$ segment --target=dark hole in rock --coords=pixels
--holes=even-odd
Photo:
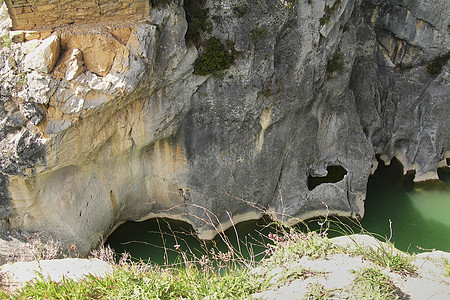
[[[312,190],[319,185],[323,183],[336,183],[342,180],[347,173],[346,169],[341,166],[327,166],[327,175],[323,177],[315,177],[310,175],[309,174],[307,183],[309,191],[310,190]]]
[[[389,186],[396,190],[400,190],[404,189],[405,191],[420,190],[442,190],[448,188],[448,182],[450,182],[450,167],[442,167],[437,169],[439,179],[428,180],[419,182],[413,182],[416,174],[415,170],[409,170],[404,175],[404,167],[400,161],[395,157],[392,158],[390,164],[386,165],[379,157],[381,157],[377,155],[378,166],[376,170],[369,180],[376,180],[379,184]]]
[[[437,171],[439,179],[447,183],[450,183],[450,167],[441,167],[440,169],[439,167]]]
[[[390,186],[394,189],[400,189],[413,190],[413,182],[415,175],[415,171],[411,170],[404,174],[404,167],[402,163],[394,156],[391,160],[390,164],[386,165],[384,161],[380,159],[380,155],[377,153],[376,158],[378,162],[378,166],[373,175],[370,176],[368,185],[372,179],[373,180],[384,186]]]

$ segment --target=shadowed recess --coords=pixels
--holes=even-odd
[[[347,173],[346,169],[341,166],[328,166],[327,169],[327,175],[323,177],[316,177],[309,175],[308,178],[307,184],[310,191],[312,190],[319,185],[325,183],[336,183],[342,180]]]
[[[272,242],[267,237],[268,233],[275,231],[275,226],[271,226],[271,220],[266,217],[261,219],[248,221],[237,224],[233,227],[228,229],[224,232],[219,234],[211,241],[204,241],[199,239],[191,225],[185,222],[166,218],[154,218],[141,222],[127,222],[118,227],[108,238],[105,243],[109,245],[114,249],[116,253],[128,252],[135,261],[139,261],[140,259],[147,260],[160,265],[176,263],[180,261],[183,257],[182,253],[187,257],[196,260],[200,259],[203,255],[209,255],[212,251],[218,253],[228,253],[231,247],[241,256],[247,258],[252,257],[258,261],[264,257],[267,243]]]

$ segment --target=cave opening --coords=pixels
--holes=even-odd
[[[128,252],[134,261],[148,261],[160,265],[168,265],[180,262],[184,259],[198,262],[203,256],[213,260],[221,255],[230,255],[230,247],[236,252],[235,257],[260,259],[264,257],[267,244],[272,242],[268,237],[269,233],[277,230],[268,216],[263,218],[239,223],[219,234],[212,240],[208,241],[200,240],[191,225],[183,221],[166,218],[154,218],[141,222],[128,221],[118,227],[105,241],[105,245],[109,245],[117,254]]]
[[[404,172],[404,166],[395,156],[387,166],[377,155],[378,166],[374,174],[369,177],[367,188],[367,194],[365,202],[365,215],[361,222],[364,229],[394,243],[395,246],[401,250],[411,252],[421,252],[425,249],[436,249],[450,252],[450,240],[441,237],[450,235],[450,191],[447,167],[438,169],[439,180],[432,180],[421,183],[414,183],[415,171]]]
[[[321,184],[326,183],[336,183],[342,180],[347,174],[347,170],[341,166],[327,166],[327,175],[325,176],[314,176],[308,175],[307,182],[308,189],[311,191],[316,187]]]

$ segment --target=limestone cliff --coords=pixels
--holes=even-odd
[[[240,221],[258,218],[265,213],[288,224],[321,214],[363,217],[367,179],[376,166],[375,154],[388,163],[395,155],[403,164],[406,171],[415,170],[416,180],[437,179],[437,167],[442,167],[450,156],[449,56],[449,8],[445,1],[305,0],[224,1],[186,0],[182,1],[153,1],[145,16],[131,22],[124,20],[77,24],[34,31],[16,31],[12,36],[22,42],[3,49],[0,62],[2,82],[1,98],[0,213],[5,228],[37,231],[58,237],[66,246],[76,242],[81,252],[86,252],[123,222],[162,216],[183,220],[192,224],[202,238],[211,238],[216,232]],[[221,64],[206,59],[221,57]]]

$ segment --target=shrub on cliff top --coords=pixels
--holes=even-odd
[[[218,38],[212,36],[208,41],[203,54],[194,69],[194,75],[201,75],[214,74],[220,71],[228,69],[233,61],[233,57],[230,53],[226,52],[225,48]]]

